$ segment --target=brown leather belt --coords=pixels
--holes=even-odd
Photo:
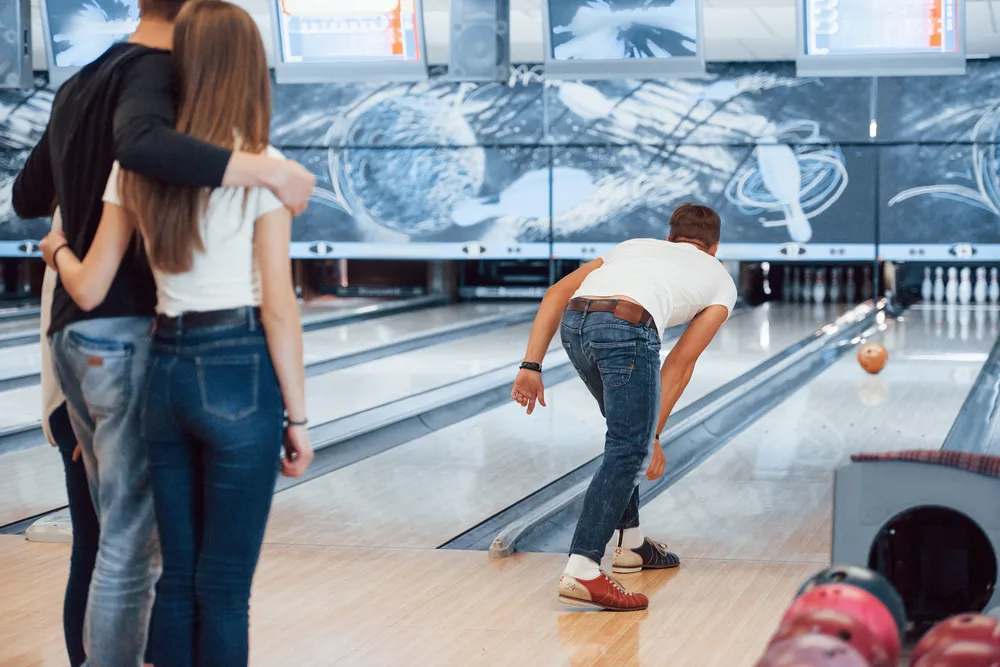
[[[568,310],[576,312],[609,312],[618,318],[636,325],[649,323],[652,319],[651,314],[640,305],[632,302],[614,299],[596,299],[574,298],[569,302]]]

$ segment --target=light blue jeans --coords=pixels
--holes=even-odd
[[[100,524],[98,552],[90,588],[84,624],[84,645],[89,667],[136,667],[142,664],[154,594],[154,586],[159,574],[159,557],[149,463],[140,428],[141,396],[151,352],[151,317],[101,318],[72,324],[51,337],[53,359],[67,401],[71,423],[81,449],[91,493]]]

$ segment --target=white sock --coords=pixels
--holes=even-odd
[[[636,549],[643,545],[644,537],[639,527],[623,529],[621,536],[621,547],[628,549]]]
[[[564,574],[579,580],[590,580],[599,577],[601,573],[599,563],[580,555],[572,554],[569,558]]]

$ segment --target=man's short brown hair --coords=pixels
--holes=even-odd
[[[140,18],[157,18],[170,21],[174,21],[186,0],[139,0]]]
[[[675,209],[670,218],[670,240],[675,241],[690,241],[701,245],[707,251],[719,242],[721,231],[721,223],[720,216],[710,207],[689,203],[682,204]]]

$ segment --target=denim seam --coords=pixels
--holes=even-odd
[[[132,341],[106,340],[99,340],[86,336],[75,331],[67,331],[66,335],[69,339],[70,344],[77,348],[89,348],[95,351],[114,353],[121,353],[125,355],[131,354],[133,346]]]

